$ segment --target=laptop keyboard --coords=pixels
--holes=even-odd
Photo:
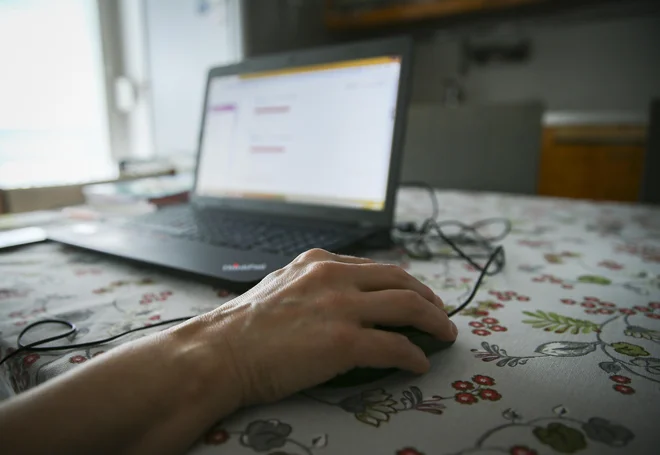
[[[194,210],[190,205],[166,209],[132,220],[134,224],[170,234],[174,236],[212,245],[243,250],[255,250],[278,254],[295,255],[315,247],[319,247],[331,249],[344,246],[356,237],[349,232],[328,228],[292,225],[210,210]]]

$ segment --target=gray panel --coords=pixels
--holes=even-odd
[[[423,181],[439,188],[536,194],[541,141],[543,105],[533,102],[519,105],[501,105],[447,108],[440,105],[412,105],[409,112],[402,176],[402,181]]]

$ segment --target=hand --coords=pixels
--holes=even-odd
[[[427,287],[399,267],[375,263],[370,260],[332,254],[319,249],[306,252],[282,269],[274,272],[245,294],[198,318],[203,327],[204,339],[214,344],[213,354],[226,359],[222,363],[240,385],[241,405],[247,405],[274,401],[328,380],[355,367],[397,368],[424,374],[430,366],[425,354],[403,335],[374,329],[374,325],[389,326],[413,326],[442,340],[455,340],[457,333],[456,326],[448,319],[441,300]],[[217,372],[226,376],[227,371]]]

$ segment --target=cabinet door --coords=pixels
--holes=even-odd
[[[641,127],[591,127],[568,127],[546,128],[544,134],[539,180],[539,195],[618,201],[638,201],[644,168],[645,142],[645,129]]]

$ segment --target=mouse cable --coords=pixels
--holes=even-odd
[[[475,296],[483,280],[486,275],[491,275],[491,273],[488,273],[488,269],[493,262],[500,256],[502,257],[501,262],[503,268],[504,262],[504,250],[502,246],[497,246],[484,266],[479,275],[470,293],[464,302],[462,303],[456,308],[448,313],[448,317],[450,318],[464,309],[471,303]]]
[[[439,214],[439,204],[435,190],[431,185],[425,182],[421,181],[407,181],[403,182],[399,185],[400,189],[402,187],[417,188],[426,190],[429,194],[432,205],[432,214],[430,217],[430,219],[436,220]]]
[[[485,276],[492,276],[501,272],[505,265],[505,252],[502,246],[493,247],[492,243],[503,240],[510,232],[512,228],[510,220],[503,218],[490,218],[481,220],[469,225],[456,220],[436,221],[439,214],[439,201],[435,190],[430,184],[423,182],[404,182],[399,186],[425,189],[428,193],[432,206],[432,214],[418,227],[413,223],[407,223],[396,228],[393,233],[397,244],[402,247],[406,254],[414,259],[422,259],[429,260],[440,257],[451,258],[461,258],[467,262],[480,273],[467,299],[447,315],[451,317],[460,312],[471,303],[480,287]],[[451,255],[433,253],[427,242],[435,237],[439,238],[457,254]],[[488,236],[481,234],[479,230],[492,224],[502,224],[503,228],[499,234]],[[477,246],[487,253],[475,254],[467,254],[460,246]],[[451,235],[446,234],[442,228],[458,228],[458,233]],[[483,267],[475,261],[484,258],[488,258]],[[409,248],[411,240],[415,249]],[[492,263],[496,265],[491,270]]]
[[[47,319],[34,322],[25,327],[20,333],[17,340],[18,349],[10,353],[0,360],[0,366],[14,356],[25,351],[38,352],[60,351],[72,349],[85,348],[107,343],[132,333],[164,325],[182,322],[190,319],[195,316],[189,316],[166,320],[129,330],[107,338],[86,342],[67,345],[53,346],[42,346],[45,344],[65,338],[74,337],[78,331],[78,327],[73,323],[69,321],[61,319]],[[23,337],[33,329],[41,325],[61,325],[67,327],[68,330],[60,334],[26,344],[23,343]]]

